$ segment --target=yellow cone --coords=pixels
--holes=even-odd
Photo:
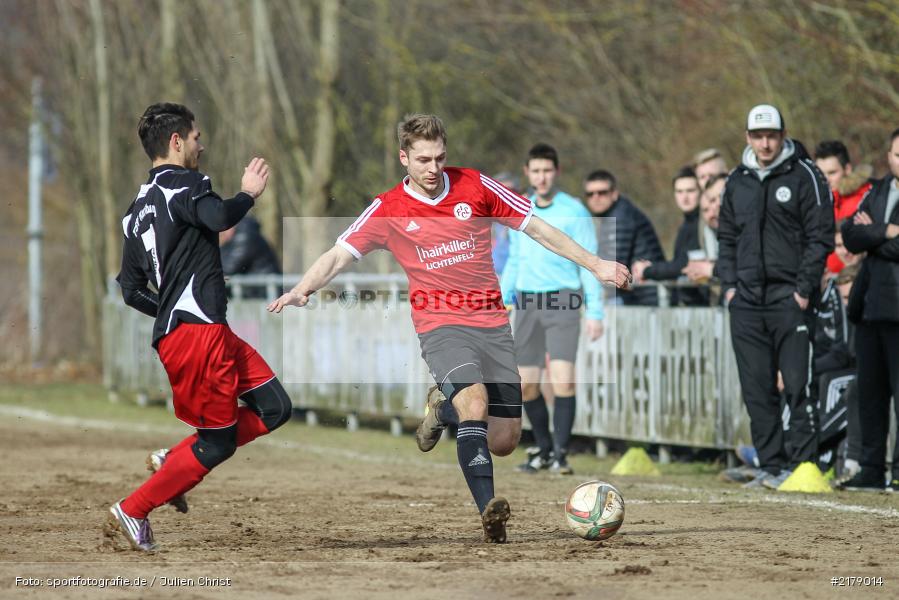
[[[649,455],[643,448],[637,447],[633,447],[626,451],[626,452],[614,467],[610,473],[614,475],[628,475],[657,476],[661,475],[660,471],[652,461]]]
[[[778,491],[789,492],[820,493],[830,493],[833,491],[828,482],[815,464],[811,462],[804,462],[798,466],[790,476],[778,487]]]

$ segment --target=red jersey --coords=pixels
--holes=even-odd
[[[474,169],[447,167],[444,171],[444,190],[439,196],[429,199],[410,188],[408,177],[391,190],[379,195],[336,242],[358,258],[378,248],[388,249],[395,257],[407,274],[413,323],[418,334],[446,325],[460,325],[485,328],[501,326],[508,323],[491,254],[491,223],[495,221],[522,231],[531,218],[531,202]]]

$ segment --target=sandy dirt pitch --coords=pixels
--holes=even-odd
[[[173,419],[151,431],[140,431],[138,422],[47,422],[7,413],[0,415],[0,452],[3,476],[0,497],[0,598],[392,598],[547,598],[562,597],[676,599],[762,598],[899,597],[899,568],[894,560],[899,537],[899,497],[843,494],[816,496],[750,493],[717,482],[710,476],[665,476],[654,479],[611,478],[604,472],[583,472],[573,478],[519,475],[511,470],[520,456],[497,460],[497,490],[509,498],[513,509],[508,545],[481,544],[477,516],[449,446],[431,457],[418,454],[411,437],[393,438],[385,433],[354,433],[290,424],[266,441],[245,447],[190,494],[191,510],[186,516],[164,506],[151,519],[162,550],[152,556],[108,548],[100,531],[107,506],[145,479],[144,460],[148,450],[178,441],[182,430]],[[564,526],[561,501],[578,482],[594,478],[614,481],[625,497],[627,515],[622,532],[607,542],[591,543],[575,538]],[[145,578],[142,586],[102,588],[70,584],[74,578]],[[832,587],[831,577],[882,577],[881,586]],[[365,436],[367,447],[354,448],[353,435]]]

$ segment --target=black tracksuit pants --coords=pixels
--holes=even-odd
[[[815,399],[810,394],[812,363],[813,314],[811,310],[802,311],[792,296],[767,305],[752,305],[736,295],[730,306],[731,335],[739,373],[743,397],[750,419],[750,428],[753,444],[757,451],[761,468],[777,476],[782,469],[795,469],[800,463],[808,461],[815,462],[818,457],[818,417]],[[777,389],[777,370],[782,372],[784,383],[784,396],[790,408],[789,431],[784,433],[780,395]],[[784,435],[790,437],[785,445]]]
[[[899,418],[899,323],[887,322],[863,321],[857,325],[855,338],[857,359],[858,407],[861,430],[861,457],[859,461],[862,467],[883,473],[885,466],[886,447],[890,421],[889,417],[890,397],[894,397],[895,409]],[[899,465],[893,464],[893,478],[897,478]],[[899,459],[899,441],[894,452],[894,459]]]

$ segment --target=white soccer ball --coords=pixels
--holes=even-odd
[[[593,541],[603,540],[611,537],[616,533],[623,523],[625,510],[623,498],[618,490],[611,484],[600,481],[590,481],[579,485],[570,495],[565,506],[565,513],[567,524],[575,534],[582,538]]]

